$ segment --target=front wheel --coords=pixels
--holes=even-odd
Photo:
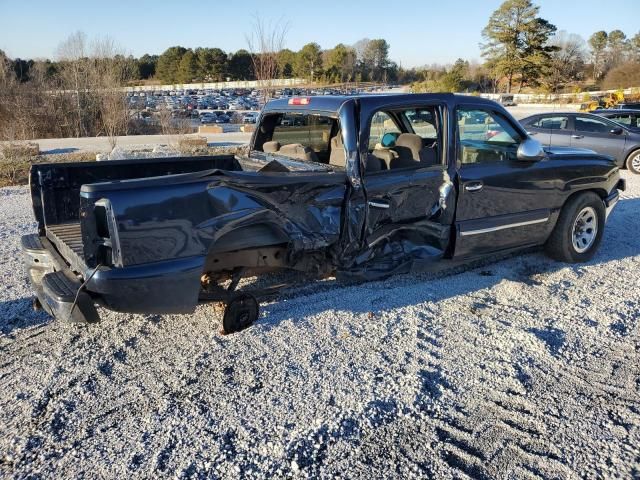
[[[640,149],[634,151],[627,157],[626,164],[627,169],[631,172],[635,174],[640,174]]]
[[[571,198],[563,208],[561,212],[556,225],[545,245],[546,252],[551,258],[568,263],[577,263],[589,261],[595,254],[601,242],[605,224],[605,209],[604,204],[600,197],[592,192],[586,192]]]

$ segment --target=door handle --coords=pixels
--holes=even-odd
[[[390,208],[389,204],[383,202],[375,201],[369,201],[368,204],[370,207],[377,208],[386,209]]]
[[[582,135],[572,135],[571,137],[574,139],[581,139],[585,137]]]
[[[483,187],[483,183],[480,181],[473,181],[475,182],[470,182],[465,184],[464,188],[468,191],[472,192],[481,190]]]

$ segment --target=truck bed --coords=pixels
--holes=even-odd
[[[231,170],[242,170],[232,154],[201,157],[182,157],[92,162],[36,164],[32,166],[30,180],[32,201],[35,217],[38,222],[39,235],[48,239],[72,268],[79,273],[83,273],[86,268],[79,215],[80,203],[80,191],[82,186],[105,182],[117,182],[122,180],[158,177],[216,169]]]

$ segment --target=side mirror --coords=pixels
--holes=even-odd
[[[546,156],[542,144],[538,141],[534,139],[530,138],[526,138],[523,142],[521,142],[517,150],[517,160],[522,161],[533,162],[543,160]]]
[[[623,133],[623,129],[621,127],[617,127],[610,130],[610,134],[617,135],[619,135]]]

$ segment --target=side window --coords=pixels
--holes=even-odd
[[[435,120],[432,109],[415,109],[413,110],[406,110],[404,114],[411,127],[415,133],[424,139],[428,139],[437,140],[437,133]]]
[[[552,117],[542,117],[532,124],[535,127],[543,129],[566,130],[568,127],[568,116],[556,116]]]
[[[576,116],[575,121],[575,130],[577,131],[591,133],[607,133],[611,130],[612,126],[605,122],[596,119],[584,117],[580,117]]]
[[[373,150],[376,146],[382,144],[382,138],[385,134],[390,133],[395,134],[396,136],[400,134],[400,131],[391,117],[387,113],[380,111],[374,114],[372,118],[369,139],[369,150]]]
[[[461,107],[457,110],[458,136],[458,161],[462,164],[493,163],[504,161],[511,161],[516,159],[517,149],[521,140],[520,136],[514,127],[507,119],[491,111],[481,109]]]
[[[632,124],[632,119],[630,115],[626,114],[627,115],[621,115],[611,116],[607,117],[617,122],[624,125],[631,126]]]

